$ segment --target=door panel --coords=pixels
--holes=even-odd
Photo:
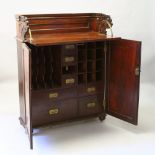
[[[24,75],[24,86],[25,106],[26,114],[25,118],[26,116],[25,120],[26,120],[25,126],[27,133],[29,137],[30,143],[30,147],[32,150],[33,145],[32,147],[32,131],[31,116],[31,109],[30,94],[30,87],[31,81],[29,80],[31,80],[30,76],[31,78],[30,72],[31,56],[31,51],[25,43],[22,44],[23,52],[23,59]]]
[[[136,125],[138,121],[138,113],[139,91],[139,80],[140,64],[141,46],[141,42],[134,41],[121,39],[120,40],[116,40],[111,42],[110,45],[110,51],[108,55],[108,84],[107,91],[108,89],[107,98],[107,104],[106,109],[107,113],[113,116],[121,119]]]

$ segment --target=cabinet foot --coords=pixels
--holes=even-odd
[[[107,115],[103,114],[99,116],[99,120],[101,121],[105,120],[106,116]]]

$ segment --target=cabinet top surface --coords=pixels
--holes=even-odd
[[[111,40],[118,39],[118,37],[112,37],[96,32],[84,32],[86,33],[81,32],[80,34],[80,32],[77,32],[73,33],[58,34],[54,34],[50,35],[52,34],[33,35],[33,36],[32,40],[29,40],[27,41],[34,45],[38,46],[45,45],[50,45],[61,44],[74,43],[83,42],[92,41],[96,41]]]
[[[112,25],[112,21],[109,15],[107,15],[99,13],[76,13],[72,14],[40,14],[20,15],[16,15],[17,27],[17,39],[23,42],[27,42],[37,46],[47,45],[62,44],[68,43],[91,41],[98,41],[103,40],[116,39],[116,38],[108,36],[107,35],[107,29],[111,29]]]

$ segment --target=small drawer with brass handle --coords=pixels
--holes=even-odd
[[[104,109],[102,104],[103,102],[103,95],[90,95],[92,96],[85,97],[81,97],[78,102],[79,104],[79,115],[81,116],[95,114],[99,113],[104,112]]]
[[[63,86],[67,86],[66,87],[70,86],[75,85],[77,80],[75,79],[77,79],[75,75],[64,75],[62,78],[62,82]]]
[[[97,83],[93,84],[95,83],[84,85],[78,85],[77,89],[78,87],[78,96],[85,96],[99,94],[101,93],[102,95],[104,91],[104,83],[103,82],[99,82]]]
[[[77,45],[71,44],[67,45],[64,45],[64,50],[75,50],[76,46]]]
[[[68,56],[64,58],[64,62],[66,63],[73,62],[75,61],[75,57],[73,56]]]
[[[76,45],[72,44],[74,45],[65,45],[63,46],[62,55],[62,61],[63,65],[75,64],[76,60],[76,56],[77,50]]]

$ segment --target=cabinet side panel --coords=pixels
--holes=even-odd
[[[109,63],[108,92],[108,96],[107,113],[113,116],[121,119],[136,125],[138,120],[138,112],[139,92],[139,87],[140,67],[140,57],[141,49],[140,51],[141,44],[140,42],[128,40],[121,39],[117,41],[112,41],[110,45],[111,49],[109,53]]]
[[[30,93],[31,83],[31,67],[30,69],[31,63],[31,50],[27,47],[25,43],[22,44],[23,52],[23,57],[24,73],[24,82],[25,98],[25,108],[26,112],[25,115],[26,113],[25,117],[26,115],[25,122],[26,120],[25,126],[30,142],[30,146],[31,150],[33,148],[32,143],[32,125],[31,121],[32,123],[31,110],[31,97]]]
[[[24,93],[24,79],[23,64],[23,60],[22,43],[17,40],[17,50],[18,66],[18,75],[19,91],[19,100],[20,112],[20,116],[19,120],[20,118],[20,122],[24,127],[25,121],[25,108]]]

